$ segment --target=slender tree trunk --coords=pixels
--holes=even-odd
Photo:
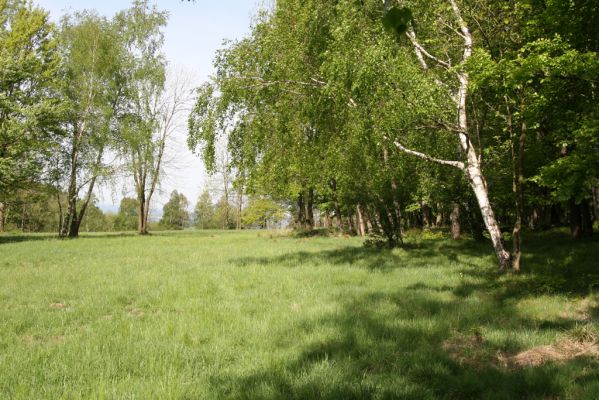
[[[305,203],[306,209],[305,215],[306,219],[306,228],[311,230],[314,229],[314,215],[313,211],[314,195],[314,190],[313,188],[309,188],[307,192],[306,201]]]
[[[396,233],[395,228],[393,222],[391,218],[391,213],[389,209],[388,209],[386,205],[382,204],[378,212],[382,230],[384,234],[387,238],[388,243],[390,247],[394,247],[397,243]]]
[[[3,201],[2,203],[0,200],[0,233],[4,232],[5,228],[6,215],[5,210],[6,210],[6,206]]]
[[[593,233],[592,220],[589,203],[586,199],[577,204],[574,198],[571,198],[568,204],[569,206],[569,215],[571,235],[574,239],[578,239],[582,237],[590,237]]]
[[[427,229],[431,228],[432,224],[432,220],[430,207],[428,205],[425,201],[421,201],[421,210],[423,222],[423,227]]]
[[[0,202],[0,233],[3,233],[5,230],[5,204],[4,202]]]
[[[91,179],[85,196],[81,205],[81,207],[78,214],[76,207],[77,193],[75,193],[74,198],[74,217],[72,218],[68,234],[69,237],[73,238],[78,237],[81,223],[83,220],[88,207],[92,197],[95,184],[97,180],[97,175],[94,175]],[[103,156],[103,148],[100,148],[96,157],[95,163],[95,167],[99,167]]]
[[[580,210],[580,206],[576,203],[574,198],[569,199],[569,211],[570,229],[572,238],[577,239],[582,236],[582,219]]]
[[[146,203],[145,192],[144,190],[140,191],[138,189],[138,197],[137,201],[138,211],[138,232],[140,235],[144,235],[148,234],[147,223],[147,216]]]
[[[360,236],[364,237],[366,233],[366,230],[364,222],[364,218],[361,211],[361,206],[357,204],[356,208],[359,233]]]
[[[443,209],[441,203],[437,203],[437,212],[435,218],[435,227],[440,227],[444,225],[444,216]]]
[[[397,182],[395,178],[391,172],[389,166],[389,158],[387,146],[385,145],[383,148],[383,157],[384,165],[391,177],[390,179],[391,191],[393,202],[394,207],[392,220],[394,224],[397,239],[399,243],[403,243],[403,238],[402,211],[400,202],[398,199],[398,186]]]
[[[380,227],[377,221],[376,217],[373,212],[366,207],[365,209],[364,207],[364,215],[366,219],[367,223],[367,227],[369,231],[370,232],[376,235],[380,235],[381,231]]]
[[[68,205],[67,212],[63,221],[63,225],[61,229],[60,236],[65,237],[69,234],[71,228],[74,224],[74,219],[76,219],[77,183],[77,155],[78,151],[76,134],[73,139],[73,145],[70,156],[71,162],[70,168],[69,183],[67,194],[67,199]]]
[[[243,197],[243,191],[241,187],[240,187],[238,191],[237,198],[237,220],[236,229],[241,231],[242,227],[242,219]]]
[[[524,198],[523,187],[524,183],[523,168],[524,149],[527,131],[526,124],[522,122],[519,137],[516,144],[516,135],[513,128],[511,111],[508,106],[508,123],[511,134],[512,147],[511,145],[513,172],[513,189],[515,201],[515,205],[516,217],[513,229],[512,238],[513,243],[512,258],[512,268],[514,272],[519,272],[521,268],[521,256],[522,252],[521,247],[522,240],[521,235],[523,221],[524,207]]]
[[[299,193],[297,202],[298,209],[297,222],[297,226],[302,229],[304,229],[306,224],[305,212],[304,197],[304,193]]]
[[[581,230],[582,236],[587,237],[591,237],[593,234],[593,225],[592,214],[590,210],[590,206],[588,201],[585,199],[580,203],[581,225]]]
[[[63,210],[60,195],[60,189],[58,184],[57,183],[57,188],[56,197],[58,208],[59,213],[58,226],[58,233],[60,236],[63,223]]]
[[[593,188],[593,201],[594,219],[596,222],[599,221],[599,184],[596,184]]]
[[[452,210],[450,214],[451,228],[452,238],[455,240],[459,239],[461,235],[460,212],[460,207],[458,202],[453,202],[452,206]]]

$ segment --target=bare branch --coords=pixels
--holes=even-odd
[[[442,165],[451,166],[457,168],[461,170],[465,170],[465,165],[463,162],[438,159],[423,153],[409,149],[402,145],[399,141],[395,140],[393,143],[399,150],[408,154],[413,155],[425,160],[437,163]]]
[[[451,64],[438,58],[429,53],[418,41],[415,34],[414,30],[410,28],[406,31],[406,35],[409,39],[415,48],[416,53],[420,63],[424,70],[428,69],[428,66],[424,60],[424,56],[434,61],[438,64],[446,68],[451,68]]]
[[[458,30],[450,24],[444,21],[442,17],[440,16],[438,16],[438,20],[441,24],[445,26],[451,30],[459,36],[464,39],[466,39],[466,37]]]

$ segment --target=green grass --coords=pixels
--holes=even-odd
[[[526,238],[525,272],[518,276],[497,274],[490,246],[465,240],[410,238],[403,249],[381,250],[363,248],[359,239],[316,237],[297,238],[256,231],[158,233],[144,238],[131,235],[87,235],[77,240],[58,240],[44,235],[0,236],[0,398],[34,399],[75,398],[124,399],[431,399],[597,398],[599,391],[599,360],[589,356],[519,368],[497,361],[534,347],[598,332],[599,310],[595,291],[599,289],[599,241],[572,243],[564,233],[554,232]]]

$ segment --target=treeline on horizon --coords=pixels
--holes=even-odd
[[[255,197],[247,199],[245,204],[232,204],[223,197],[214,203],[209,192],[204,190],[190,213],[190,203],[186,196],[174,190],[162,208],[162,212],[158,213],[156,209],[150,210],[148,228],[153,231],[168,230],[180,230],[188,228],[203,229],[252,229],[285,228],[288,224],[285,220],[288,213],[285,206],[267,198]],[[60,207],[66,208],[64,192],[60,197],[61,205],[53,195],[51,187],[22,192],[5,212],[4,220],[5,231],[31,233],[57,233],[60,229]],[[97,199],[92,197],[80,225],[80,232],[116,232],[137,231],[139,222],[137,199],[130,197],[122,197],[117,212],[103,211],[97,204]]]

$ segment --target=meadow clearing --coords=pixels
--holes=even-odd
[[[0,236],[0,399],[96,398],[101,399],[452,399],[484,398],[495,399],[538,398],[596,399],[599,395],[599,297],[599,240],[571,241],[565,232],[554,231],[525,238],[524,271],[519,275],[497,273],[495,257],[487,244],[423,235],[411,236],[402,249],[367,249],[358,237],[299,237],[275,231],[185,231],[158,233],[143,237],[132,234],[87,234],[76,240],[60,240],[46,235]]]

